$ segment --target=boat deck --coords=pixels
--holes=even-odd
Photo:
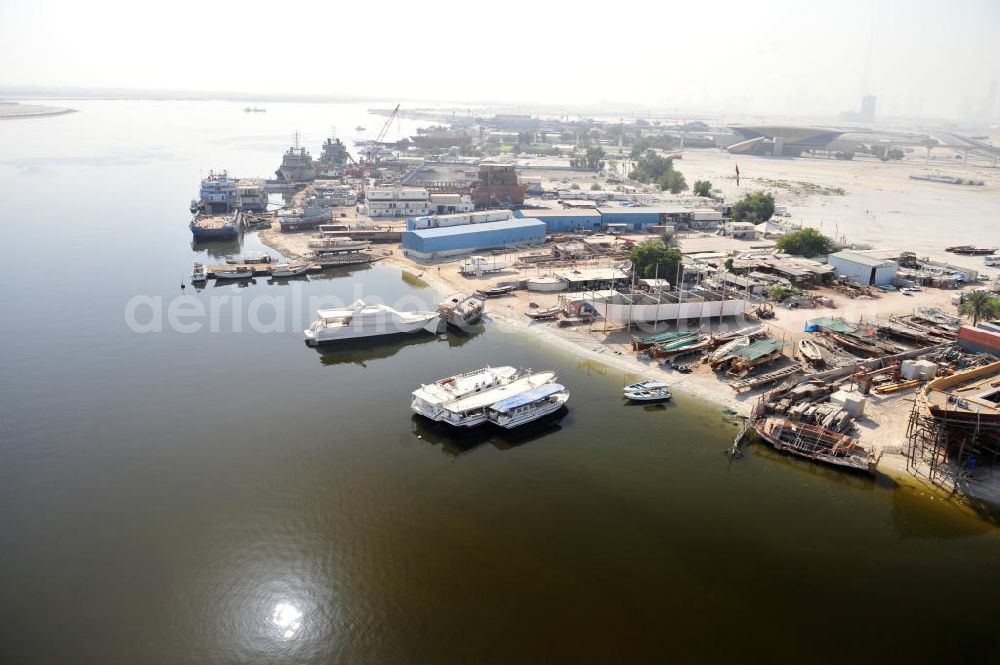
[[[523,377],[508,384],[466,397],[444,405],[447,410],[456,413],[460,413],[490,406],[506,398],[514,396],[527,390],[549,382],[555,379],[555,372],[542,372]]]

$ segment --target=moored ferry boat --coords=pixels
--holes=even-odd
[[[443,404],[440,413],[433,419],[458,427],[473,427],[486,423],[488,419],[488,411],[494,404],[532,389],[553,382],[557,376],[551,370],[535,373],[526,373],[501,386],[474,394]]]
[[[318,318],[304,333],[310,345],[341,341],[350,339],[418,332],[422,330],[435,331],[440,319],[438,312],[419,311],[415,312],[402,312],[384,304],[367,304],[361,300],[357,300],[350,307],[339,309],[325,309],[317,310]]]
[[[548,383],[495,403],[488,408],[487,417],[489,421],[507,429],[521,426],[553,413],[565,405],[569,398],[569,392],[559,383]]]
[[[438,420],[444,404],[507,384],[517,378],[517,370],[511,366],[500,366],[498,367],[488,367],[444,378],[427,385],[423,385],[412,393],[411,409],[416,413],[432,420]]]

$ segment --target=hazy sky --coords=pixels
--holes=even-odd
[[[479,100],[565,104],[610,102],[654,104],[664,110],[836,115],[838,111],[857,108],[863,91],[878,94],[880,114],[965,117],[981,114],[991,81],[1000,81],[1000,0],[775,1],[618,3],[491,1],[282,2],[207,0],[0,0],[0,86],[74,86],[326,94],[473,101]]]

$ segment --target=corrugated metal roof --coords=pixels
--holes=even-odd
[[[491,409],[501,413],[506,413],[514,409],[548,397],[555,394],[565,391],[565,387],[560,384],[554,383],[549,383],[541,386],[537,386],[517,395],[501,400],[492,405]]]
[[[624,213],[645,214],[682,214],[690,212],[689,208],[682,206],[647,206],[623,207],[601,207],[597,210],[602,214],[620,214]]]
[[[544,232],[546,225],[540,220],[533,218],[515,218],[501,221],[433,228],[408,231],[423,239],[462,235],[483,233],[491,231],[530,228],[540,228]]]
[[[784,341],[774,338],[767,338],[760,340],[756,340],[749,345],[734,352],[734,356],[739,356],[751,361],[774,352],[784,346]]]
[[[878,267],[893,263],[892,261],[886,260],[847,250],[845,250],[830,255],[828,258],[834,258],[853,262],[872,267]]]
[[[591,217],[598,218],[602,215],[598,210],[591,208],[585,208],[583,209],[531,209],[523,211],[518,211],[514,214],[519,218],[533,218],[556,217]]]

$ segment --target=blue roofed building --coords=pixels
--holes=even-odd
[[[420,260],[426,260],[442,258],[486,250],[538,244],[543,244],[546,239],[546,226],[544,222],[531,218],[513,218],[501,221],[405,231],[402,235],[402,247],[405,255]]]
[[[610,224],[627,224],[633,230],[642,231],[653,225],[674,225],[688,220],[690,216],[690,210],[682,206],[657,206],[653,207],[602,207],[598,209],[602,217],[602,223],[606,226]]]
[[[515,211],[514,215],[518,218],[531,218],[540,220],[545,224],[549,233],[557,233],[584,230],[597,231],[603,226],[602,214],[597,209],[530,209]]]

